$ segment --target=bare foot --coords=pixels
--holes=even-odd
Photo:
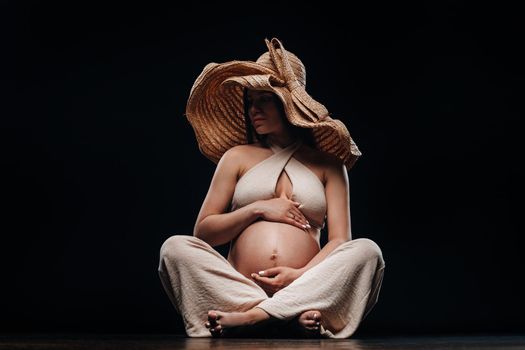
[[[205,324],[206,328],[210,330],[211,335],[214,337],[219,337],[222,335],[223,331],[222,327],[218,321],[218,316],[216,312],[210,311],[208,313],[208,320]]]
[[[235,327],[244,326],[250,325],[254,323],[253,319],[248,313],[244,312],[224,312],[213,310],[208,311],[208,320],[205,324],[206,328],[208,328],[213,337],[219,337],[223,335],[226,329]]]
[[[319,334],[320,330],[319,331],[322,320],[322,316],[320,311],[316,310],[310,310],[304,312],[299,316],[298,321],[299,325],[306,330],[311,334]]]

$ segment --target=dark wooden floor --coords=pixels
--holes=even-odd
[[[362,350],[387,349],[391,350],[412,349],[434,350],[441,349],[447,350],[458,349],[487,349],[496,350],[525,349],[525,334],[515,335],[487,335],[446,336],[395,336],[340,339],[318,339],[314,340],[298,339],[224,339],[202,338],[188,338],[180,336],[158,335],[50,335],[0,335],[0,349],[18,350],[23,349],[37,350],[44,349],[66,349],[70,350],[91,349],[124,349],[128,350],[143,349],[154,350],[167,349],[232,349],[247,348],[251,350],[266,349],[316,349],[320,348]]]

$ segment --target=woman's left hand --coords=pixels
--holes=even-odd
[[[268,294],[272,295],[276,292],[286,287],[303,274],[303,270],[284,266],[279,266],[267,269],[258,273],[252,273],[251,275],[255,282],[263,288]]]

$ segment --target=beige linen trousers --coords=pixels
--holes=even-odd
[[[176,311],[182,316],[186,332],[189,337],[211,337],[211,333],[205,326],[208,310],[216,310],[230,312],[246,311],[254,307],[260,308],[284,324],[291,322],[302,313],[309,310],[320,310],[322,315],[322,324],[320,328],[320,336],[326,338],[347,338],[352,335],[377,302],[383,279],[385,264],[380,247],[373,241],[367,238],[354,239],[341,244],[322,261],[308,270],[289,285],[269,297],[261,287],[237,271],[218,251],[202,240],[193,236],[183,235],[173,235],[165,241],[160,250],[160,260],[158,271],[163,286]],[[280,332],[286,332],[286,327],[280,327]]]

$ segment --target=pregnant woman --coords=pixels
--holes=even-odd
[[[330,117],[326,108],[305,92],[305,67],[295,55],[285,50],[279,39],[265,41],[269,50],[256,61],[232,61],[221,64],[209,63],[194,83],[187,106],[186,115],[195,132],[201,152],[218,165],[196,221],[193,235],[175,235],[165,241],[160,250],[159,274],[164,287],[175,308],[182,316],[187,334],[192,337],[239,335],[255,330],[277,329],[284,336],[295,334],[333,338],[349,338],[377,302],[385,266],[381,250],[375,242],[367,238],[351,239],[348,172],[361,154],[343,123]],[[227,260],[212,247],[230,242]],[[328,241],[321,249],[320,236],[326,222],[328,226]]]

